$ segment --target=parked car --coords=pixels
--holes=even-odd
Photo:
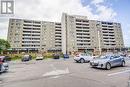
[[[117,55],[104,55],[106,56],[102,56],[99,58],[94,59],[90,61],[90,64],[92,67],[103,68],[108,70],[112,68],[112,67],[119,66],[125,66],[125,61],[124,57]]]
[[[32,60],[32,56],[30,55],[24,55],[22,59],[20,60],[23,62],[29,61]]]
[[[43,58],[42,54],[38,54],[36,58],[36,60],[43,60]]]
[[[0,73],[8,71],[9,67],[8,62],[5,56],[0,56]]]
[[[128,55],[124,53],[120,53],[120,56],[125,57],[129,56]]]
[[[76,56],[74,58],[75,61],[78,62],[82,63],[89,62],[91,62],[89,61],[93,59],[93,56],[92,56],[88,54],[82,53],[78,53],[80,54],[76,54]]]
[[[130,58],[130,55],[128,55],[128,58]]]
[[[3,57],[7,60],[5,61],[11,61],[11,57],[7,56],[5,56]]]
[[[63,56],[65,59],[69,58],[69,55],[67,54],[63,54]]]
[[[54,54],[53,57],[55,59],[59,59],[60,57],[60,55],[58,54]]]

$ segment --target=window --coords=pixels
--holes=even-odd
[[[37,24],[41,24],[41,22],[34,21],[33,23]]]
[[[106,27],[108,26],[102,25],[102,27]]]
[[[84,26],[89,26],[89,24],[81,24]]]
[[[89,29],[89,27],[83,27],[83,29]]]
[[[81,22],[81,20],[77,19],[76,18],[76,22]]]
[[[23,29],[27,30],[31,30],[31,28],[29,28],[23,27]]]
[[[76,25],[83,25],[80,23],[76,23]]]
[[[25,23],[32,23],[32,21],[24,20]]]
[[[23,34],[23,36],[32,36],[29,34]]]
[[[55,26],[55,28],[61,28],[61,26]]]
[[[55,32],[55,34],[62,34],[59,32]]]
[[[31,33],[31,31],[23,31],[23,33]]]
[[[32,36],[41,36],[39,35],[33,34]]]
[[[25,26],[31,26],[33,25],[27,24],[22,24]]]
[[[38,31],[32,31],[32,33],[41,33]]]
[[[83,20],[83,22],[90,22],[87,20]]]
[[[108,28],[113,28],[113,26],[108,26]]]
[[[107,28],[102,28],[102,30],[107,30]]]
[[[105,22],[100,22],[103,24],[108,24]]]
[[[79,27],[77,26],[75,27],[81,29],[83,27]]]
[[[106,23],[109,25],[113,25],[113,23]]]
[[[39,25],[32,25],[35,27],[42,27]]]

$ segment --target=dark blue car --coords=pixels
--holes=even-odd
[[[69,58],[69,55],[68,54],[64,54],[63,56],[65,59]]]

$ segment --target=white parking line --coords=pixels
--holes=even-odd
[[[69,72],[68,66],[67,68],[63,70],[59,70],[52,64],[49,65],[51,66],[53,70],[42,75],[43,77],[52,76],[52,78],[59,78],[60,76],[58,75],[62,75],[70,73]]]
[[[127,73],[129,72],[130,74],[130,70],[126,70],[124,71],[118,72],[110,74],[108,74],[108,76],[112,76],[120,74]]]
[[[64,70],[56,70],[49,72],[46,73],[42,75],[43,77],[50,76],[57,76],[67,74],[69,73],[69,69],[67,68]]]
[[[61,77],[59,76],[53,76],[55,77],[50,77],[55,79]]]

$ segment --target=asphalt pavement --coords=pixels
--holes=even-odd
[[[127,60],[126,65],[125,67],[117,67],[113,68],[110,70],[101,69],[93,68],[90,67],[89,63],[82,63],[84,64],[78,63],[74,63],[76,62],[72,58],[65,60],[61,58],[62,59],[57,60],[51,59],[42,60],[40,61],[32,60],[28,62],[14,61],[13,61],[9,63],[10,67],[9,71],[0,75],[0,87],[128,87],[128,83],[130,76],[130,60]]]

